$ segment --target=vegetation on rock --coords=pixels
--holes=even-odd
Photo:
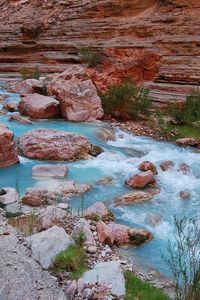
[[[39,79],[41,76],[41,72],[38,66],[37,66],[33,68],[27,68],[25,67],[20,69],[20,73],[22,77],[23,80],[30,79]]]

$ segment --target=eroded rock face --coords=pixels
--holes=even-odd
[[[39,129],[34,129],[24,134],[19,140],[19,148],[23,155],[29,158],[44,160],[65,161],[72,161],[78,159],[82,159],[87,157],[90,150],[91,146],[87,138],[79,134],[60,131],[44,128],[37,128]]]
[[[51,82],[49,89],[50,94],[55,95],[60,103],[62,113],[65,119],[69,121],[90,121],[99,119],[103,116],[103,111],[101,105],[101,101],[97,93],[95,86],[86,74],[84,68],[76,65],[72,65],[65,71],[62,74],[55,76]]]
[[[16,145],[14,141],[14,135],[12,131],[8,129],[9,128],[2,123],[0,123],[0,168],[2,167],[6,167],[14,164],[20,161],[17,154]]]
[[[37,119],[44,118],[53,118],[57,117],[61,115],[60,107],[59,103],[55,98],[41,95],[36,93],[32,94],[30,94],[24,97],[20,102],[18,106],[19,110],[21,113]]]
[[[148,185],[149,184],[154,184],[155,182],[155,180],[152,171],[149,170],[149,171],[144,172],[131,176],[126,182],[127,185],[134,188],[142,188]]]

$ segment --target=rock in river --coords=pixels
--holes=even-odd
[[[68,170],[67,166],[63,165],[56,165],[47,164],[43,165],[37,165],[33,166],[32,171],[32,176],[37,177],[63,177],[67,175]]]
[[[154,180],[153,172],[149,170],[149,171],[144,172],[137,174],[134,175],[129,178],[126,182],[127,185],[134,188],[142,188],[148,185],[149,184],[155,183],[155,178]]]
[[[73,161],[77,159],[82,159],[87,157],[89,152],[91,148],[91,145],[86,137],[79,134],[62,131],[55,130],[44,128],[39,128],[26,132],[19,140],[19,148],[23,155],[29,158],[44,160],[65,161]]]

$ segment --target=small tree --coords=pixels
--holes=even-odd
[[[196,220],[192,219],[187,220],[185,217],[183,219],[179,219],[175,216],[175,238],[174,242],[169,241],[168,250],[168,256],[162,256],[169,267],[173,276],[175,283],[176,300],[200,300],[200,230]]]

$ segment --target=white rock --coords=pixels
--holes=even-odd
[[[64,229],[57,226],[54,226],[49,229],[45,231],[32,235],[26,238],[26,240],[31,243],[30,244],[33,255],[35,258],[40,264],[44,269],[47,269],[52,265],[53,261],[57,254],[66,249],[72,244],[74,244],[74,242],[71,238],[65,231]]]
[[[96,244],[92,231],[91,231],[89,222],[83,218],[78,221],[73,229],[72,234],[72,236],[76,236],[80,234],[81,233],[83,233],[85,238],[85,244],[88,246],[95,246]]]
[[[57,206],[57,207],[62,209],[65,210],[69,208],[69,205],[66,203],[59,203]]]
[[[62,220],[67,217],[67,212],[60,208],[53,206],[55,205],[51,205],[39,211],[38,218],[39,220],[42,224],[43,228],[47,229],[48,228],[52,225],[53,222],[59,220],[59,221]]]
[[[63,177],[67,175],[68,170],[67,166],[63,165],[55,165],[51,164],[47,165],[48,164],[44,165],[37,165],[33,166],[32,171],[32,176],[37,177]]]
[[[8,187],[6,187],[2,189],[5,190],[6,194],[5,195],[1,195],[0,198],[0,203],[4,204],[5,205],[6,205],[17,202],[19,199],[18,193],[17,193],[16,189]]]
[[[83,275],[83,279],[86,284],[88,283],[93,284],[97,282],[104,285],[108,287],[111,286],[111,290],[114,295],[118,296],[122,296],[126,294],[125,285],[125,279],[120,266],[120,262],[118,261],[113,261],[109,262],[102,262],[95,265],[94,269],[88,271]]]

